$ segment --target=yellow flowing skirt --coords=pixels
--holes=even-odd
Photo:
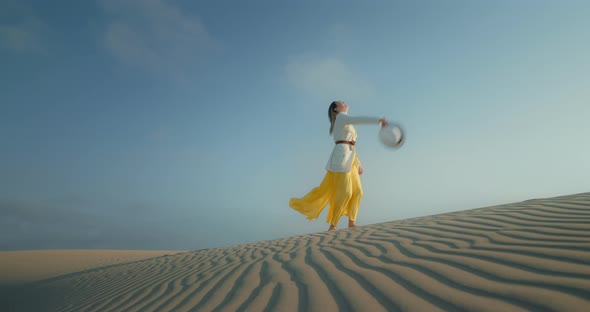
[[[306,216],[311,220],[318,218],[325,207],[329,204],[330,206],[327,217],[327,222],[335,227],[342,216],[348,216],[350,220],[355,221],[363,194],[360,178],[358,171],[358,164],[356,158],[350,171],[345,173],[327,171],[323,180],[319,186],[314,188],[302,198],[291,198],[289,202],[290,207]]]

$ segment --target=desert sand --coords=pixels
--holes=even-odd
[[[183,251],[161,251],[139,250],[32,250],[30,251],[0,251],[0,286],[5,285],[19,285],[81,271],[89,270],[97,267],[101,267],[178,253]]]
[[[62,254],[51,258],[52,263],[37,264],[24,274],[29,282],[21,285],[7,285],[2,288],[4,305],[16,311],[323,311],[590,311],[590,193],[531,200],[522,202],[344,229],[221,248],[155,255],[151,258],[122,260],[127,256],[108,257],[98,254],[75,258],[70,254]],[[6,254],[0,254],[0,263],[4,266]],[[11,278],[16,281],[20,276],[12,274]]]

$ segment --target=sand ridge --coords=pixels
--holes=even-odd
[[[549,198],[357,227],[333,232],[324,232],[228,247],[188,252],[78,272],[36,283],[35,288],[42,292],[59,291],[61,298],[52,302],[55,311],[588,311],[590,304],[590,193]]]

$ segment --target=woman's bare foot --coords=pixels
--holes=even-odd
[[[329,229],[327,230],[330,231],[335,231],[336,230],[336,226],[334,225],[330,225]]]
[[[356,225],[355,221],[351,220],[348,221],[348,226],[349,228],[353,228],[357,226]]]

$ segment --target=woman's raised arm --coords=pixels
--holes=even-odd
[[[336,122],[340,122],[346,124],[379,124],[386,120],[385,118],[379,117],[356,116],[351,116],[344,114],[338,114],[336,118]]]

